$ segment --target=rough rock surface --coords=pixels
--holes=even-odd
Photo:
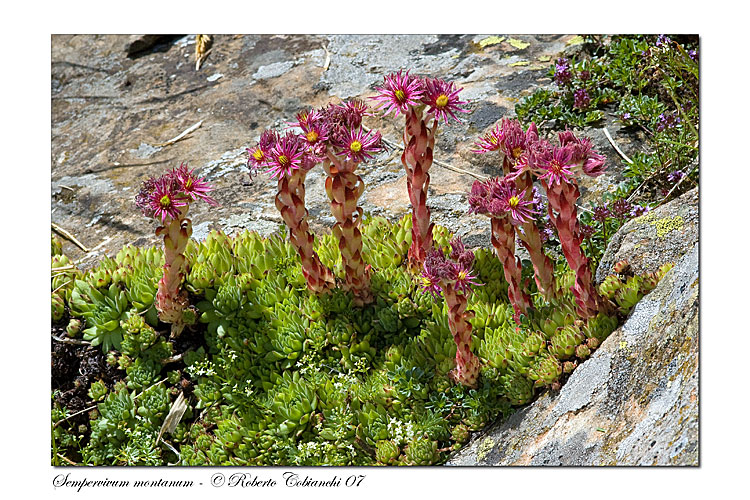
[[[611,271],[614,264],[623,259],[627,259],[633,272],[639,274],[656,271],[665,262],[675,262],[694,242],[698,241],[699,229],[699,196],[697,187],[666,204],[642,216],[627,222],[612,238],[600,263],[595,276],[597,282],[601,282]]]
[[[471,154],[472,143],[504,116],[512,116],[516,101],[540,87],[553,86],[547,70],[556,56],[581,49],[573,35],[215,35],[211,51],[198,72],[194,66],[195,36],[57,35],[52,37],[51,98],[52,102],[51,195],[52,220],[95,251],[85,255],[71,243],[64,242],[64,252],[87,268],[102,255],[113,255],[123,244],[156,244],[155,225],[134,209],[133,199],[142,181],[184,161],[215,185],[218,210],[197,203],[191,210],[195,238],[204,238],[211,229],[222,229],[230,234],[245,228],[267,234],[276,230],[282,221],[273,203],[276,183],[263,174],[248,180],[246,148],[254,145],[265,128],[285,126],[300,111],[351,97],[373,97],[385,74],[402,69],[455,81],[462,89],[461,98],[469,102],[463,123],[441,126],[436,146],[435,159],[474,175],[489,176],[499,174],[497,156]],[[489,246],[489,225],[486,218],[467,215],[466,196],[475,177],[434,164],[428,201],[434,221],[465,237],[470,246]],[[367,186],[362,202],[365,212],[395,220],[410,210],[399,149],[388,149],[360,170]],[[585,204],[621,180],[623,162],[598,128],[584,131],[609,159],[609,173],[595,179],[586,179],[582,190]],[[307,203],[314,231],[327,232],[334,222],[323,186],[325,172],[320,168],[308,174]],[[399,144],[404,118],[367,117],[365,125],[380,130],[391,143]],[[640,148],[639,137],[619,127],[608,114],[606,126],[627,155]],[[163,144],[201,121],[201,126],[174,144]]]
[[[575,370],[559,392],[545,392],[534,402],[475,438],[449,461],[449,465],[699,465],[699,449],[698,359],[699,353],[698,285],[699,271],[698,244],[694,241],[690,248],[651,293],[637,304],[625,324],[610,335],[593,355]]]

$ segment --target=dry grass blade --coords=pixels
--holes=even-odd
[[[173,138],[163,143],[155,144],[154,147],[163,147],[168,146],[177,142],[185,137],[190,133],[199,128],[202,124],[203,120],[201,120]]]
[[[214,38],[210,35],[196,35],[195,57],[196,61],[196,65],[195,69],[198,71],[208,55]]]
[[[604,128],[603,130],[606,137],[612,146],[616,151],[627,163],[632,164],[633,162],[629,157],[622,152],[614,141],[609,132],[607,128]]]
[[[66,230],[54,223],[51,223],[52,230],[61,236],[67,239],[73,243],[77,246],[83,251],[87,253],[89,252],[89,249],[85,246],[79,241],[70,233]]]
[[[181,420],[187,408],[187,403],[184,397],[184,393],[181,392],[173,404],[160,429],[156,442],[157,446],[165,432],[172,434]]]

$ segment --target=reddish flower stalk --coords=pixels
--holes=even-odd
[[[586,139],[579,139],[570,132],[563,132],[558,135],[560,146],[553,146],[546,142],[539,142],[534,153],[533,168],[547,193],[549,215],[557,231],[563,252],[569,265],[577,274],[572,290],[575,295],[578,315],[583,318],[594,317],[600,311],[608,308],[608,304],[598,293],[594,286],[589,261],[580,248],[584,237],[577,219],[576,203],[580,194],[575,176],[581,172],[591,176],[603,174],[605,158],[592,150],[591,142]]]
[[[329,268],[322,264],[317,254],[313,249],[314,237],[309,229],[308,218],[308,212],[305,206],[305,188],[304,184],[308,169],[302,168],[293,171],[289,176],[280,176],[278,182],[278,192],[275,199],[276,206],[289,229],[290,240],[300,256],[302,271],[307,283],[308,288],[315,293],[320,293],[332,288],[335,283],[334,275]]]
[[[354,161],[339,158],[335,155],[329,154],[323,165],[328,175],[325,185],[331,204],[332,212],[337,222],[331,230],[338,240],[345,274],[344,289],[351,290],[358,306],[372,302],[374,298],[370,290],[370,275],[362,257],[362,236],[359,228],[363,212],[362,208],[358,206],[358,200],[364,191],[364,183],[359,175],[354,173],[358,163]]]
[[[364,182],[355,172],[359,164],[381,149],[381,137],[379,132],[365,132],[361,124],[362,118],[366,113],[366,107],[361,100],[353,100],[340,105],[330,105],[319,112],[328,133],[328,138],[325,144],[323,165],[328,175],[325,185],[331,204],[332,213],[337,222],[331,231],[338,239],[345,275],[344,289],[352,291],[356,305],[371,303],[375,299],[370,290],[370,281],[369,266],[365,265],[362,255],[362,236],[359,228],[363,212],[358,205],[358,201],[364,191]]]
[[[490,179],[484,182],[474,181],[469,199],[470,212],[487,215],[491,220],[491,241],[497,255],[503,266],[505,278],[509,285],[508,294],[510,302],[514,309],[514,320],[520,324],[520,314],[526,314],[531,306],[530,296],[522,289],[521,277],[522,273],[522,266],[519,258],[515,256],[515,243],[516,227],[533,219],[532,201],[526,199],[526,192],[519,192],[514,182],[506,177],[502,179]]]
[[[600,297],[593,284],[593,279],[588,259],[581,250],[581,244],[584,237],[577,219],[577,212],[575,202],[580,195],[576,182],[564,182],[554,185],[550,185],[543,181],[544,186],[547,193],[550,218],[555,226],[561,245],[563,253],[569,265],[576,273],[575,282],[572,289],[576,299],[578,315],[582,318],[594,317],[605,305],[605,301]]]
[[[309,229],[308,212],[305,206],[305,188],[304,184],[308,171],[315,166],[318,160],[312,152],[311,144],[312,134],[308,132],[306,139],[290,133],[280,138],[273,132],[266,131],[261,137],[260,144],[250,152],[250,162],[255,168],[266,167],[273,178],[278,176],[278,190],[275,199],[275,204],[288,228],[291,242],[300,256],[302,272],[306,280],[308,289],[315,293],[321,293],[331,288],[336,283],[333,274],[329,268],[322,264],[317,254],[313,249],[314,237]]]
[[[451,371],[451,377],[455,382],[471,388],[476,387],[480,365],[479,358],[471,352],[472,330],[472,324],[467,320],[474,316],[473,311],[467,311],[468,299],[471,292],[471,286],[477,285],[471,272],[471,268],[474,258],[473,252],[466,250],[460,238],[451,241],[452,252],[448,260],[441,251],[432,249],[427,256],[423,265],[423,288],[436,296],[443,294],[448,308],[449,327],[457,347],[456,354],[456,368]]]
[[[481,154],[499,150],[503,155],[502,167],[504,175],[515,180],[515,185],[518,191],[525,193],[524,200],[530,202],[533,197],[533,179],[529,166],[532,145],[538,141],[538,134],[535,124],[531,124],[525,134],[518,120],[511,120],[504,118],[494,129],[476,142],[477,149],[472,151]],[[516,232],[521,243],[528,252],[534,268],[537,288],[548,300],[554,295],[553,263],[543,251],[541,234],[532,218],[521,222],[516,227]]]
[[[439,120],[443,119],[447,124],[448,116],[460,122],[455,113],[468,111],[459,107],[466,103],[458,99],[458,94],[461,89],[456,89],[453,84],[439,79],[419,78],[400,72],[384,77],[384,85],[373,99],[382,102],[380,109],[385,109],[386,115],[392,111],[396,116],[400,113],[405,114],[405,125],[403,137],[404,149],[401,160],[407,174],[407,188],[412,208],[412,245],[409,250],[409,261],[411,266],[417,269],[421,267],[428,252],[432,247],[432,235],[433,225],[430,221],[430,211],[426,204],[430,176],[428,171],[432,163],[435,138]]]
[[[430,179],[429,170],[433,160],[433,152],[438,121],[434,121],[432,128],[428,128],[422,114],[422,109],[410,108],[406,114],[406,124],[403,137],[405,147],[401,157],[407,176],[407,189],[412,208],[412,243],[408,255],[409,261],[413,267],[417,268],[425,261],[427,249],[432,248],[432,234],[434,225],[431,221],[431,214],[426,202]]]
[[[187,292],[181,289],[187,269],[184,253],[192,232],[191,220],[186,217],[191,202],[201,199],[214,206],[218,205],[208,194],[212,188],[201,178],[194,175],[194,171],[188,169],[186,164],[181,164],[179,168],[166,173],[158,178],[151,178],[145,181],[136,198],[136,205],[144,215],[161,219],[162,225],[156,229],[157,236],[163,236],[165,261],[163,276],[159,282],[155,303],[161,321],[171,324],[171,334],[173,338],[179,336],[185,326],[193,323],[195,319],[195,311],[189,304]]]

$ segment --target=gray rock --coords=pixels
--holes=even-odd
[[[614,264],[623,259],[627,259],[634,273],[639,274],[656,271],[663,263],[675,262],[691,247],[693,242],[698,241],[699,217],[699,195],[697,187],[676,199],[642,216],[627,222],[612,238],[596,272],[595,279],[600,283],[611,271]]]
[[[636,306],[627,322],[612,334],[590,358],[576,369],[558,393],[546,392],[537,400],[473,440],[449,460],[450,465],[698,465],[699,450],[698,429],[698,283],[699,272],[698,244],[695,242],[652,292]]]

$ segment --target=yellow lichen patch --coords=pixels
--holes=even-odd
[[[520,66],[526,66],[530,64],[529,61],[520,61],[513,63],[509,64],[509,66],[513,67]]]
[[[646,223],[656,227],[657,235],[659,239],[664,238],[669,233],[675,230],[681,231],[684,226],[684,221],[681,216],[667,217],[657,219],[654,213],[650,213],[642,216],[637,219],[639,222]]]
[[[526,48],[531,44],[518,39],[510,38],[508,41],[509,44],[515,48],[522,50]]]
[[[494,36],[490,36],[488,37],[483,39],[478,42],[479,46],[483,48],[493,45],[499,44],[505,40],[505,37]]]
[[[578,35],[568,41],[566,44],[568,46],[576,45],[584,43],[584,39],[582,36]]]
[[[488,437],[478,444],[477,455],[477,462],[484,460],[496,444],[492,438]]]

